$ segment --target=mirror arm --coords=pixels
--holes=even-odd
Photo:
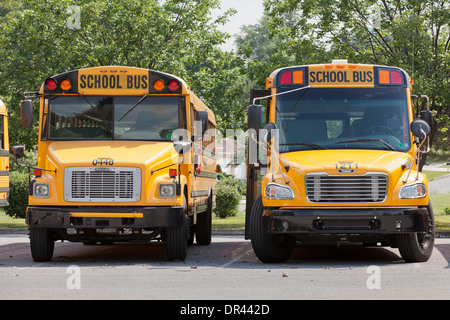
[[[416,157],[418,162],[420,155],[420,153],[425,153],[429,152],[429,146],[428,144],[428,149],[426,152],[422,152],[420,149],[424,142],[429,139],[424,139],[420,144],[412,157],[406,162],[402,165],[402,169],[406,169],[407,166],[410,161],[416,161]],[[403,179],[402,181],[405,185],[408,180],[412,170],[413,165],[411,164],[410,168],[409,166],[409,171],[407,176],[404,181]],[[417,170],[416,182],[418,180],[418,176],[419,170]]]
[[[167,166],[162,167],[155,170],[151,170],[150,172],[152,176],[154,173],[159,171],[165,169],[174,165],[179,165],[184,162],[184,155],[183,153],[183,158],[179,162],[167,165]]]

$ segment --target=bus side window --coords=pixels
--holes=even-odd
[[[0,148],[3,149],[4,149],[4,126],[3,128],[4,122],[4,116],[0,116]]]
[[[194,124],[195,120],[194,117],[193,104],[191,104],[190,107],[190,112],[191,126],[190,130],[191,134],[191,139],[193,143],[195,141],[194,132]]]

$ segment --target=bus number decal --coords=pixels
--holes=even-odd
[[[99,166],[106,165],[112,166],[114,164],[114,160],[112,159],[107,159],[97,158],[99,159],[95,159],[92,161],[92,165],[94,166],[101,165]]]
[[[339,162],[335,164],[336,170],[337,168],[339,172],[350,172],[351,169],[353,173],[354,171],[354,169],[358,169],[358,164],[353,162],[354,161],[337,161]]]

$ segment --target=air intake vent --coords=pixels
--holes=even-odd
[[[322,202],[331,203],[336,202],[341,203],[346,202],[351,203],[366,202],[383,202],[386,197],[388,185],[388,178],[386,174],[370,173],[363,175],[356,175],[334,176],[323,173],[318,174],[310,174],[306,176],[306,187],[307,197],[310,202]]]
[[[141,172],[139,168],[121,167],[100,168],[92,167],[74,167],[65,169],[64,180],[64,197],[66,201],[77,202],[135,202],[140,200],[141,186]]]

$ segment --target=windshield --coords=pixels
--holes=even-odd
[[[406,92],[405,88],[378,88],[311,88],[277,96],[276,119],[276,124],[279,131],[279,148],[280,152],[317,149],[382,149],[400,151],[407,151],[410,147],[410,140]]]
[[[147,97],[135,106],[141,97],[137,96],[57,96],[49,98],[50,124],[48,138],[56,140],[146,140],[171,140],[172,132],[176,129],[185,127],[184,122],[185,116],[179,114],[185,108],[180,108],[181,102],[180,97]]]

